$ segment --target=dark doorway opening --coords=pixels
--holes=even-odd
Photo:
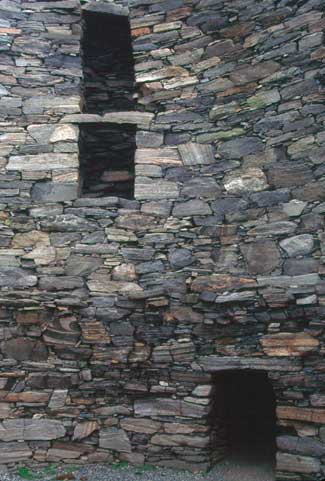
[[[81,46],[81,50],[83,66],[83,113],[103,115],[111,112],[128,111],[133,110],[135,106],[134,89],[135,81],[133,56],[129,20],[127,15],[106,13],[108,9],[116,10],[117,6],[103,3],[103,12],[83,10],[82,17],[83,32]],[[136,140],[136,126],[127,124],[110,124],[109,119],[96,123],[80,123],[79,149],[80,161],[81,195],[89,197],[117,196],[129,199],[134,198],[134,171]],[[95,6],[101,8],[100,2]]]
[[[229,479],[233,479],[230,472],[240,469],[243,474],[242,480],[246,479],[245,474],[252,477],[256,473],[266,479],[273,479],[273,473],[275,465],[276,411],[276,402],[272,386],[267,373],[256,371],[232,371],[215,375],[215,391],[213,407],[211,414],[211,423],[213,427],[213,456],[215,462],[225,458],[227,459],[221,465],[221,474],[224,466],[228,466]]]

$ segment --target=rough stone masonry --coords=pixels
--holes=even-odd
[[[209,467],[215,455],[209,418],[215,394],[213,379],[217,371],[249,369],[268,372],[277,400],[276,480],[315,481],[325,477],[325,364],[324,357],[325,296],[325,246],[324,219],[325,209],[324,0],[137,0],[109,3],[102,1],[82,5],[82,9],[130,19],[136,86],[136,103],[131,110],[86,113],[82,110],[84,90],[80,35],[82,31],[81,8],[77,0],[40,1],[0,0],[0,289],[0,463],[56,462],[110,462],[117,459],[199,470]],[[90,123],[136,127],[135,178],[134,198],[80,195],[78,129]]]

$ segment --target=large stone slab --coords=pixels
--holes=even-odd
[[[153,200],[172,199],[176,199],[179,195],[178,183],[162,180],[157,183],[153,182],[147,182],[145,183],[140,180],[136,180],[135,187],[135,198],[138,200]]]
[[[320,409],[310,408],[291,406],[278,406],[276,410],[277,416],[280,420],[288,420],[308,422],[320,424],[325,424],[325,409]]]
[[[280,450],[286,451],[292,453],[297,453],[305,455],[315,456],[316,457],[325,455],[325,444],[315,439],[307,437],[302,437],[287,435],[282,435],[276,438],[277,446]]]
[[[198,361],[199,365],[207,372],[215,372],[240,369],[255,369],[269,371],[291,372],[300,371],[301,369],[301,361],[278,358],[265,358],[230,356],[223,356],[211,355],[209,356],[201,356]]]
[[[319,345],[319,340],[306,333],[296,333],[280,332],[282,333],[266,335],[262,337],[261,342],[262,347],[265,353],[270,356],[303,356],[316,350]]]
[[[54,153],[45,153],[43,154],[30,155],[18,156],[11,156],[7,165],[7,170],[32,171],[47,171],[64,169],[73,168],[78,168],[79,164],[78,155],[76,154]]]
[[[10,442],[12,443],[4,442],[0,442],[0,455],[1,463],[12,463],[23,462],[27,460],[32,457],[33,452],[25,442]]]
[[[38,182],[33,186],[31,195],[33,200],[37,202],[59,202],[68,201],[72,200],[77,199],[78,195],[79,188],[78,183],[67,183],[45,182]]]
[[[289,472],[310,474],[311,473],[319,473],[321,465],[319,460],[315,458],[304,456],[288,454],[289,453],[277,453],[276,460],[276,466],[279,471],[285,471]]]
[[[289,257],[294,257],[300,255],[306,255],[311,253],[314,247],[314,240],[312,234],[303,234],[296,236],[285,239],[280,242],[281,248],[287,253]]]
[[[28,441],[41,440],[43,441],[57,439],[63,437],[66,432],[62,422],[56,420],[44,419],[9,419],[3,421],[0,425],[0,441],[11,442],[9,441],[23,440]]]
[[[178,147],[179,152],[181,157],[184,164],[189,166],[193,165],[206,164],[212,164],[215,160],[213,147],[209,145],[194,143],[186,143],[188,144],[183,144]]]
[[[24,269],[13,267],[0,267],[0,287],[15,288],[23,288],[32,287],[37,284],[37,278],[34,274],[33,276],[30,271]]]
[[[183,446],[187,446],[195,448],[207,448],[209,444],[210,440],[209,436],[193,436],[178,434],[155,434],[151,440],[152,444],[161,446],[170,447]]]
[[[121,420],[121,426],[124,430],[132,432],[150,434],[154,434],[160,430],[162,423],[148,419],[138,418],[125,418]]]
[[[102,448],[111,450],[119,452],[123,452],[130,453],[132,450],[130,441],[126,433],[123,429],[120,429],[113,427],[109,428],[101,429],[99,436],[99,446]]]

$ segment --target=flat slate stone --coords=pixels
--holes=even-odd
[[[23,442],[0,442],[0,455],[1,463],[12,463],[23,462],[27,460],[33,456],[33,452],[30,448],[27,443]]]
[[[176,204],[173,210],[173,215],[176,217],[183,217],[197,215],[208,215],[212,213],[211,208],[210,210],[209,204],[203,201],[194,199],[196,200],[190,200],[186,202],[181,202]]]
[[[209,164],[215,162],[213,146],[209,145],[192,143],[184,144],[177,146],[184,165],[188,165]]]
[[[91,1],[86,3],[86,4],[82,6],[82,10],[89,11],[97,13],[101,13],[105,14],[121,16],[128,16],[129,12],[128,8],[117,5],[111,2],[109,3],[103,2]]]
[[[99,435],[99,446],[102,448],[111,450],[119,452],[123,452],[130,453],[132,450],[130,441],[126,433],[123,429],[118,429],[114,427],[109,428],[101,429]]]
[[[23,288],[32,287],[36,285],[38,281],[37,276],[31,275],[29,271],[20,268],[10,267],[0,267],[0,287],[19,288]]]
[[[78,193],[79,187],[77,183],[67,183],[45,182],[39,182],[34,184],[31,194],[32,198],[35,202],[61,202],[74,200],[78,197]]]
[[[302,234],[297,236],[296,236],[285,239],[280,242],[280,247],[286,252],[289,257],[294,257],[298,255],[306,255],[312,252],[314,248],[314,240],[312,235],[308,234]]]
[[[52,153],[46,153],[42,154],[32,155],[18,156],[14,156],[10,157],[7,167],[8,170],[35,171],[45,171],[65,169],[72,168],[78,168],[79,164],[78,155],[76,154]]]
[[[23,440],[28,441],[39,440],[43,441],[57,439],[65,436],[66,430],[61,422],[57,420],[45,419],[9,419],[4,421],[0,425],[0,440],[8,442],[18,440]]]

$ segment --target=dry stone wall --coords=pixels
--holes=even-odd
[[[211,439],[217,435],[209,417],[215,394],[214,375],[225,370],[261,370],[269,373],[277,401],[277,480],[321,480],[325,473],[324,319],[325,315],[324,250],[325,179],[324,86],[324,0],[165,0],[134,0],[126,2],[88,4],[87,8],[119,14],[129,10],[138,97],[134,111],[82,113],[82,65],[80,52],[81,16],[78,1],[27,2],[0,0],[0,22],[0,169],[0,352],[0,463],[33,462],[111,462],[116,459],[201,470],[209,466],[216,455]],[[135,199],[80,196],[79,127],[96,123],[136,126]]]

